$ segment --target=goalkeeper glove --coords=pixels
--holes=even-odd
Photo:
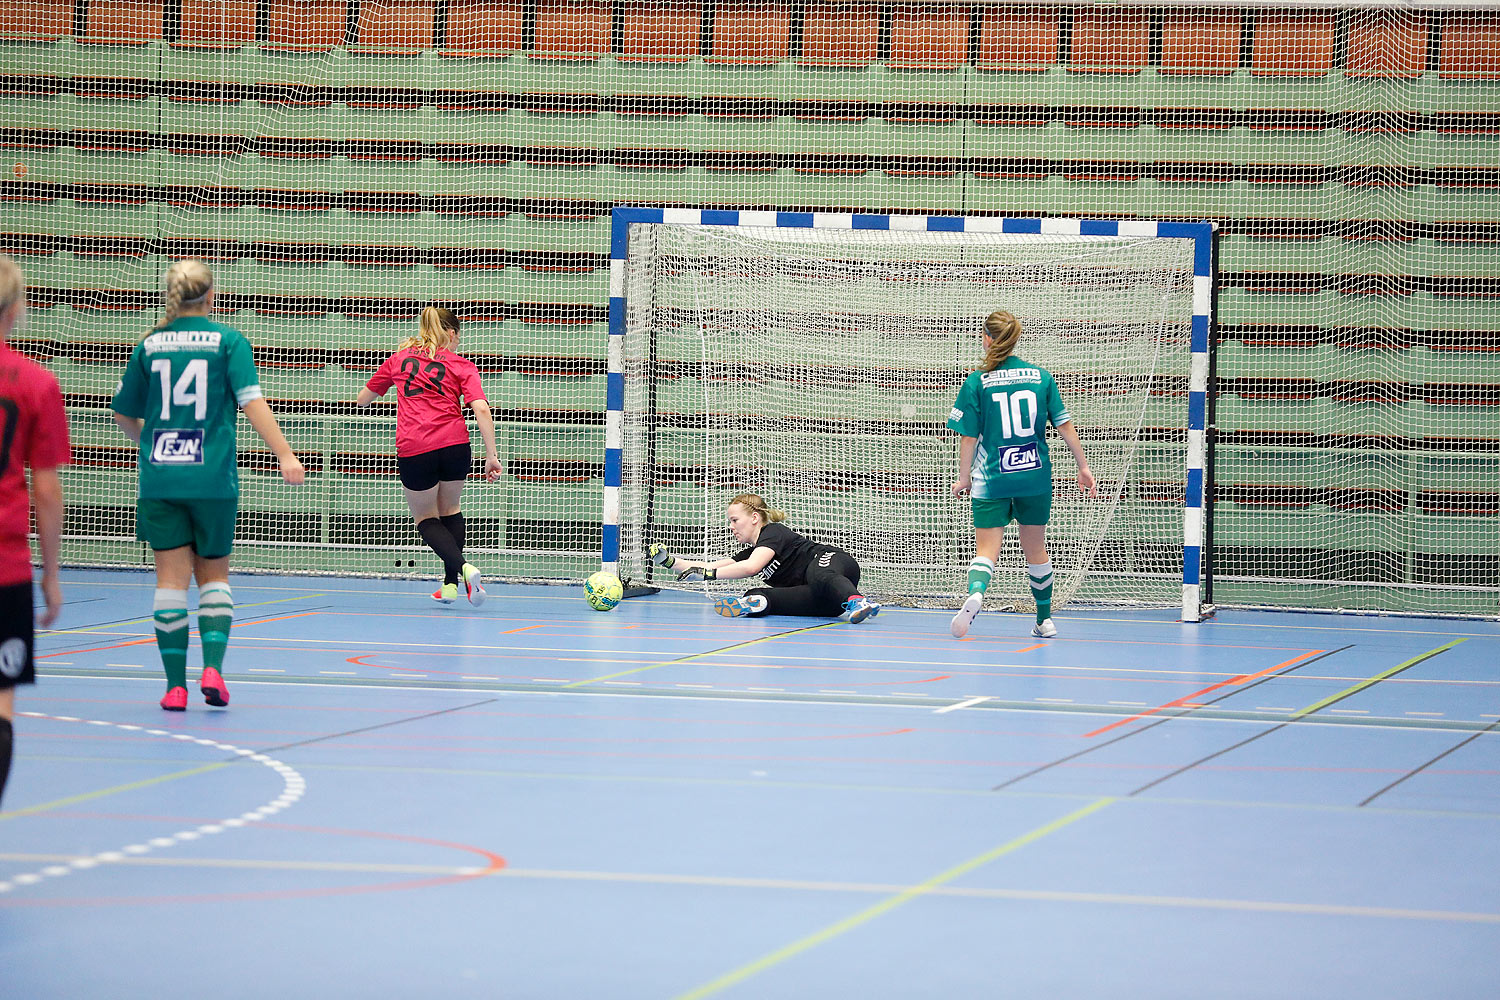
[[[694,566],[682,571],[677,578],[679,582],[696,582],[716,579],[717,573],[715,568],[699,566]]]
[[[651,562],[657,565],[665,567],[670,567],[676,558],[661,545],[656,543],[651,543],[647,548],[646,553]]]

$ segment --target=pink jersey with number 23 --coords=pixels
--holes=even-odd
[[[409,457],[469,441],[470,437],[463,410],[463,404],[486,399],[476,367],[471,361],[447,350],[439,350],[434,358],[421,349],[407,348],[390,355],[367,383],[367,388],[381,397],[394,385],[397,390],[397,455]]]

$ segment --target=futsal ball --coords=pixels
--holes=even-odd
[[[593,573],[585,582],[585,596],[590,606],[597,611],[609,611],[615,608],[623,598],[623,585],[617,576],[604,571]]]

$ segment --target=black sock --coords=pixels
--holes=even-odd
[[[461,554],[465,546],[465,520],[461,511],[451,515],[441,516],[440,521],[448,528]]]
[[[437,554],[444,564],[444,584],[457,584],[463,561],[461,550],[447,527],[437,518],[428,518],[417,525],[418,530],[426,544]]]
[[[13,728],[10,719],[0,718],[0,799],[2,799],[11,764],[13,737]]]

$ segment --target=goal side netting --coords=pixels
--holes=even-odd
[[[681,584],[643,555],[653,540],[690,559],[719,559],[740,549],[726,529],[725,504],[739,492],[759,493],[802,534],[849,551],[862,566],[861,590],[889,603],[944,607],[960,602],[975,543],[969,504],[952,496],[959,437],[945,428],[960,385],[982,360],[982,320],[994,309],[1008,309],[1024,324],[1017,356],[1053,372],[1098,482],[1098,497],[1086,497],[1076,484],[1077,466],[1055,430],[1049,432],[1055,494],[1047,539],[1055,574],[1054,604],[1177,606],[1197,583],[1197,549],[1185,563],[1185,499],[1203,483],[1188,476],[1195,300],[1203,329],[1204,281],[1195,281],[1195,240],[1142,235],[1100,236],[1075,234],[929,231],[766,225],[618,224],[613,367],[618,377],[618,548],[610,553],[611,513],[606,510],[606,565],[614,554],[626,584],[724,591],[746,583]],[[1031,595],[1015,531],[1010,530],[989,592],[995,603],[1027,606]],[[1192,462],[1202,469],[1201,428]]]

